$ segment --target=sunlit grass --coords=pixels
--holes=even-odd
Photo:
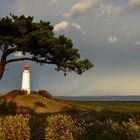
[[[127,113],[131,112],[132,113],[136,112],[140,112],[140,102],[91,102],[81,101],[78,101],[74,102],[75,104],[80,105],[86,108],[92,110],[97,111],[101,112],[99,111],[105,110],[117,112],[129,112]]]

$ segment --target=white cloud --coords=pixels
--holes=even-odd
[[[136,41],[134,45],[136,46],[140,46],[140,41],[137,42]]]
[[[108,37],[108,42],[113,43],[115,43],[120,40],[116,37],[111,35]]]
[[[120,13],[121,11],[121,7],[115,6],[108,4],[100,4],[101,14],[104,15],[116,15]]]
[[[52,2],[54,4],[59,2],[60,1],[62,0],[51,0],[51,4]]]
[[[129,4],[128,2],[129,7],[135,8],[136,7],[140,6],[140,0],[129,0]]]
[[[83,30],[82,29],[80,25],[76,23],[70,23],[66,21],[61,21],[63,22],[57,23],[54,27],[54,32],[57,32],[63,30],[75,29],[79,31]]]
[[[69,28],[69,23],[65,21],[61,21],[63,22],[57,23],[54,27],[54,31],[56,32],[61,30],[65,30]]]
[[[65,13],[64,16],[69,17],[70,16],[74,16],[72,17],[78,16],[85,13],[91,9],[94,7],[92,6],[98,5],[100,1],[101,0],[82,0],[72,6],[72,8],[68,11],[70,12]]]
[[[79,30],[80,31],[81,30],[81,26],[80,25],[76,23],[72,23],[70,26],[75,29]]]
[[[14,53],[15,58],[16,57],[20,57],[24,56],[22,52],[18,51]]]
[[[116,15],[120,13],[121,13],[121,12],[123,9],[123,7],[116,6],[109,4],[105,4],[100,0],[82,0],[72,6],[70,10],[68,10],[70,11],[66,13],[62,16],[69,17],[77,17],[82,15],[87,12],[91,11],[93,12],[93,7],[95,11],[94,12],[95,14],[97,11],[97,15],[100,16],[105,16]]]

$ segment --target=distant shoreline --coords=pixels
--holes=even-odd
[[[77,101],[140,101],[140,96],[55,96],[56,98],[68,100]]]

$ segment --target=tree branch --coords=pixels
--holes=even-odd
[[[6,56],[7,56],[17,51],[20,51],[25,52],[23,51],[28,52],[29,52],[28,48],[21,48],[19,49],[18,47],[14,47],[14,48],[7,49],[5,52]]]
[[[15,59],[11,59],[6,61],[6,64],[17,61],[22,61],[26,60],[33,61],[33,59],[31,58],[19,58]]]
[[[17,48],[16,47],[14,48],[7,49],[6,53],[5,51],[6,56],[7,56],[15,52],[16,52]]]
[[[11,59],[6,61],[6,64],[13,62],[20,61],[26,61],[24,60],[32,61],[43,64],[47,63],[48,64],[55,64],[49,61],[41,60],[40,60],[32,58],[24,57],[23,58]]]
[[[0,49],[3,53],[3,50],[0,46]]]
[[[4,45],[0,46],[0,49],[3,53],[4,51],[4,46],[2,46]]]

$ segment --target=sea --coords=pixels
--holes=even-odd
[[[56,96],[56,98],[67,100],[74,101],[127,101],[125,102],[130,101],[137,101],[135,102],[139,101],[138,102],[140,101],[140,96]]]

